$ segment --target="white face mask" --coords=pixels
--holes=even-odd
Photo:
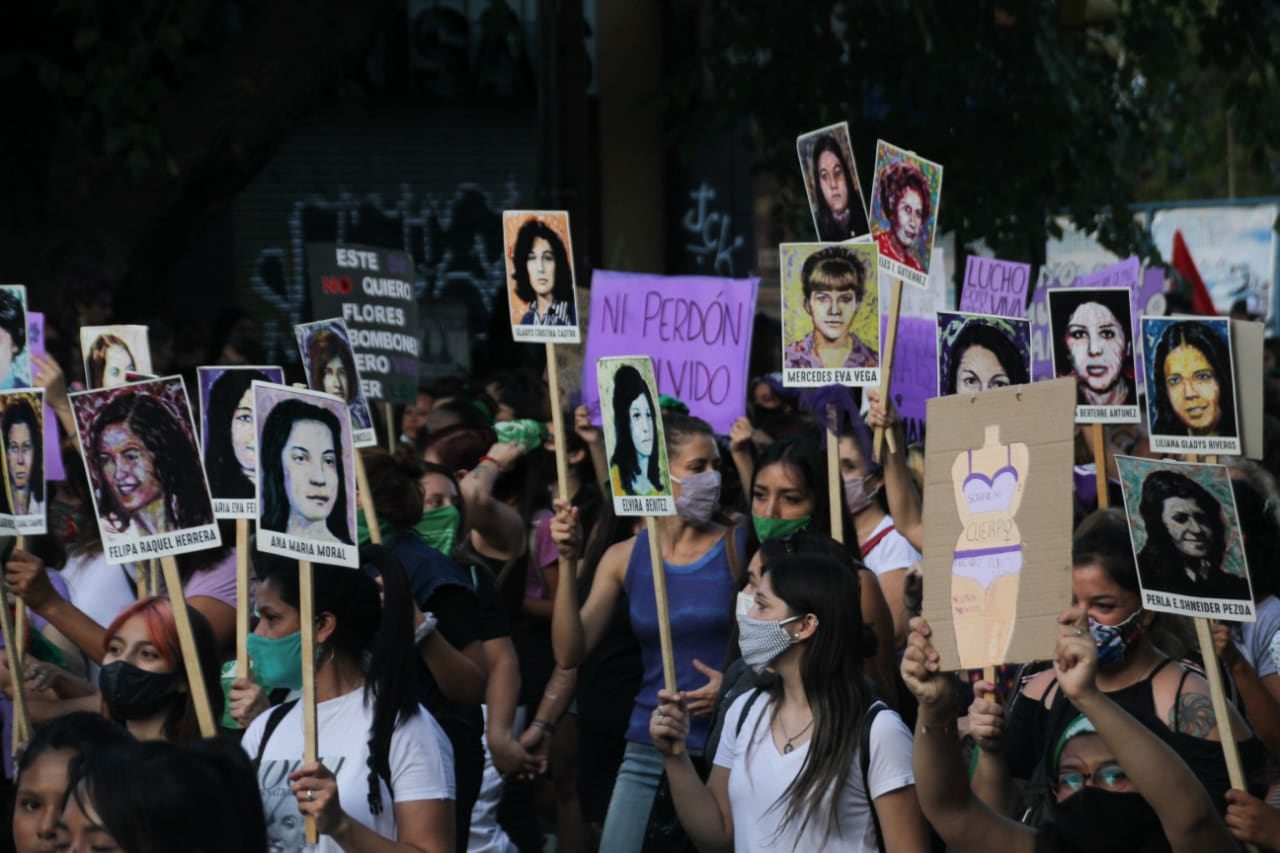
[[[802,618],[796,615],[779,621],[765,620],[758,620],[745,615],[738,615],[739,633],[739,645],[743,660],[755,673],[759,674],[780,655],[796,642],[795,638],[783,629],[783,625]]]
[[[750,610],[754,602],[754,597],[745,591],[737,593],[735,613],[736,617],[744,617]]]
[[[848,508],[851,515],[856,515],[871,505],[871,497],[866,488],[868,478],[861,475],[856,475],[842,479]]]

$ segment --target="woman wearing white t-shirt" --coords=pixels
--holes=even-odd
[[[655,744],[662,753],[673,800],[682,825],[699,850],[778,850],[877,851],[880,833],[888,853],[929,850],[927,829],[915,796],[910,733],[896,713],[878,704],[866,740],[862,730],[874,702],[873,690],[862,673],[862,633],[857,575],[828,557],[796,553],[768,561],[748,612],[739,616],[739,642],[744,660],[759,674],[769,670],[760,687],[739,697],[729,709],[710,777],[704,786],[682,745],[689,719],[678,694],[662,690],[649,727]],[[864,739],[870,743],[868,761],[859,756]]]
[[[382,579],[386,607],[381,606],[379,586],[366,571],[314,563],[317,723],[319,762],[302,765],[303,743],[301,705],[280,706],[258,716],[246,732],[241,745],[257,764],[271,850],[346,851],[415,851],[447,853],[454,850],[454,781],[452,749],[437,722],[416,703],[412,596],[401,563],[382,546],[361,546],[362,566],[376,568]],[[255,666],[272,670],[275,681],[301,679],[298,563],[293,560],[259,554]],[[321,837],[318,845],[304,845],[304,817],[314,815]]]

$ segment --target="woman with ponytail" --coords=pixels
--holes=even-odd
[[[303,849],[304,816],[314,816],[322,837],[315,851],[374,851],[411,850],[443,853],[454,849],[454,779],[451,748],[438,724],[416,701],[411,593],[402,565],[385,547],[361,546],[362,571],[314,563],[317,726],[321,762],[301,764],[303,720],[300,706],[287,704],[259,716],[246,732],[241,745],[255,759],[272,849]],[[299,639],[299,568],[292,559],[259,555],[257,604],[261,616],[255,634],[292,648]],[[385,608],[370,570],[381,576]],[[294,650],[291,657],[305,665]]]

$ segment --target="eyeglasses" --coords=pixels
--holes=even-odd
[[[1071,770],[1060,771],[1058,775],[1058,787],[1061,792],[1076,793],[1091,781],[1095,786],[1110,791],[1114,791],[1124,786],[1128,780],[1126,772],[1116,763],[1101,765],[1091,773]]]

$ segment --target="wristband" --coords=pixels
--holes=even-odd
[[[424,621],[415,629],[414,638],[414,643],[415,647],[420,646],[436,629],[438,622],[437,618],[430,612],[424,613]]]
[[[954,718],[947,722],[939,724],[927,724],[923,722],[923,718],[919,718],[917,722],[917,728],[925,734],[936,733],[956,732],[958,727]]]
[[[551,723],[545,720],[539,719],[534,719],[529,725],[542,728],[550,734],[553,734],[555,730],[555,726]]]
[[[503,466],[496,459],[487,454],[480,457],[479,461],[477,463],[477,467],[486,462],[492,463],[501,474],[504,471]]]

